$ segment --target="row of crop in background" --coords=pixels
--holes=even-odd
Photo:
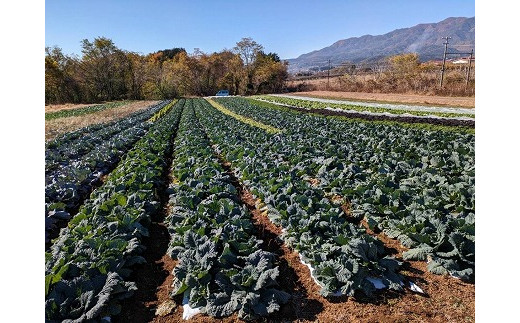
[[[255,96],[253,98],[284,105],[298,107],[308,109],[336,109],[349,110],[361,112],[382,113],[386,113],[398,115],[408,114],[418,116],[431,116],[453,118],[463,117],[470,118],[474,118],[474,114],[466,113],[445,112],[405,109],[393,108],[381,106],[367,105],[358,105],[350,103],[344,103],[324,102],[316,100],[309,100],[303,99],[269,95],[261,95]]]
[[[124,105],[130,103],[130,101],[120,101],[116,102],[109,102],[109,103],[93,105],[79,108],[69,109],[52,112],[45,113],[45,121],[50,120],[67,117],[78,116],[93,113],[100,111],[119,107]]]

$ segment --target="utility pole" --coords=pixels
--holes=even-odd
[[[330,77],[331,61],[332,60],[328,59],[328,64],[329,66],[327,76],[327,90],[330,90],[330,80],[329,82]]]
[[[445,47],[444,50],[443,61],[441,71],[440,86],[442,89],[444,75],[446,58],[447,52],[447,48],[449,41],[450,38],[451,40],[451,37],[446,36],[448,37],[444,37],[441,39],[446,39],[445,44],[444,42]]]
[[[472,48],[468,64],[468,67],[466,81],[466,87],[468,86],[470,77],[471,63],[473,56],[473,50]]]

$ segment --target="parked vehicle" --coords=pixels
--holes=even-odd
[[[229,91],[227,90],[221,90],[217,92],[216,95],[217,96],[229,96]]]

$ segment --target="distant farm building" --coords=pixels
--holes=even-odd
[[[466,58],[460,58],[451,62],[454,64],[468,64],[470,58],[468,57],[464,57]],[[473,58],[475,57],[471,58],[471,62],[473,63],[475,62],[475,58]]]

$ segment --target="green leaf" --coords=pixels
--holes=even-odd
[[[127,202],[127,197],[123,195],[119,194],[116,196],[118,204],[121,206],[126,206]]]
[[[406,260],[423,260],[423,261],[427,259],[427,256],[433,252],[433,248],[426,246],[422,245],[422,246],[408,250],[403,252],[403,259]]]

